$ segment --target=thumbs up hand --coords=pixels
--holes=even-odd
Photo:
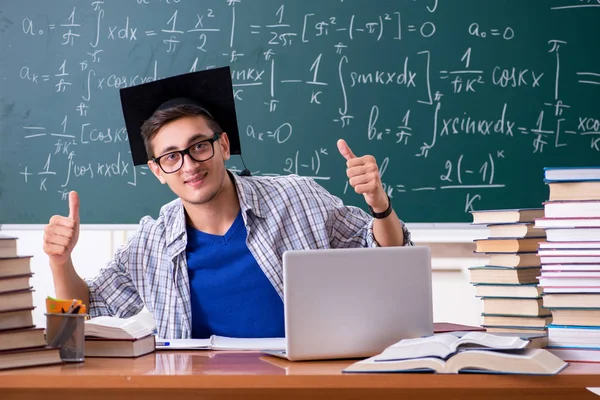
[[[80,224],[79,213],[79,197],[77,192],[73,191],[69,193],[69,213],[68,217],[53,215],[44,230],[43,249],[50,259],[50,266],[56,266],[64,265],[70,258],[70,256],[78,240]]]
[[[383,212],[389,207],[389,201],[382,184],[377,164],[375,158],[370,155],[359,157],[355,155],[344,140],[340,139],[337,143],[338,149],[343,157],[347,160],[347,174],[350,184],[354,189],[356,193],[363,194],[366,202],[375,212]]]

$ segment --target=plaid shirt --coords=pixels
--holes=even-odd
[[[344,206],[340,199],[332,195],[311,179],[294,175],[275,177],[238,177],[231,173],[236,187],[243,218],[248,233],[247,244],[250,251],[263,271],[278,293],[283,298],[282,254],[288,249],[312,249],[378,246],[372,232],[373,218],[357,207]],[[181,200],[177,199],[162,207],[159,217],[155,220],[148,216],[141,219],[139,230],[116,253],[112,261],[93,279],[86,279],[89,289],[90,303],[89,311],[91,316],[109,315],[124,318],[137,314],[145,305],[153,315],[157,328],[157,335],[162,338],[191,338],[191,313],[190,290],[186,257],[187,238],[185,213]],[[409,231],[403,226],[405,244],[412,245]]]

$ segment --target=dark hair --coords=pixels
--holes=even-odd
[[[183,104],[164,109],[155,111],[151,117],[144,122],[141,128],[141,133],[148,158],[154,157],[151,146],[151,141],[160,129],[165,125],[170,122],[183,117],[192,116],[202,116],[205,120],[209,128],[215,133],[222,131],[218,123],[202,108],[198,106],[190,104]]]

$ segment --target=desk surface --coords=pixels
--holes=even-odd
[[[221,398],[266,399],[346,399],[396,396],[401,394],[403,399],[420,398],[466,399],[470,398],[501,399],[537,398],[557,399],[575,395],[577,399],[596,398],[586,387],[600,387],[600,364],[573,363],[558,376],[521,376],[470,374],[448,375],[420,374],[342,374],[341,370],[353,361],[340,361],[291,362],[255,353],[216,352],[200,351],[161,351],[135,359],[88,358],[82,363],[4,371],[0,372],[0,394],[2,399],[57,398],[65,400],[82,396],[87,400],[100,399],[177,399],[202,395],[203,399]]]

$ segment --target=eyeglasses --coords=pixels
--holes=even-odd
[[[167,174],[175,173],[182,168],[184,161],[184,157],[186,154],[193,160],[197,162],[203,162],[211,159],[214,155],[214,142],[220,138],[222,131],[214,135],[211,139],[203,140],[195,143],[185,149],[167,153],[158,157],[153,157],[152,160],[159,165],[160,168]]]

